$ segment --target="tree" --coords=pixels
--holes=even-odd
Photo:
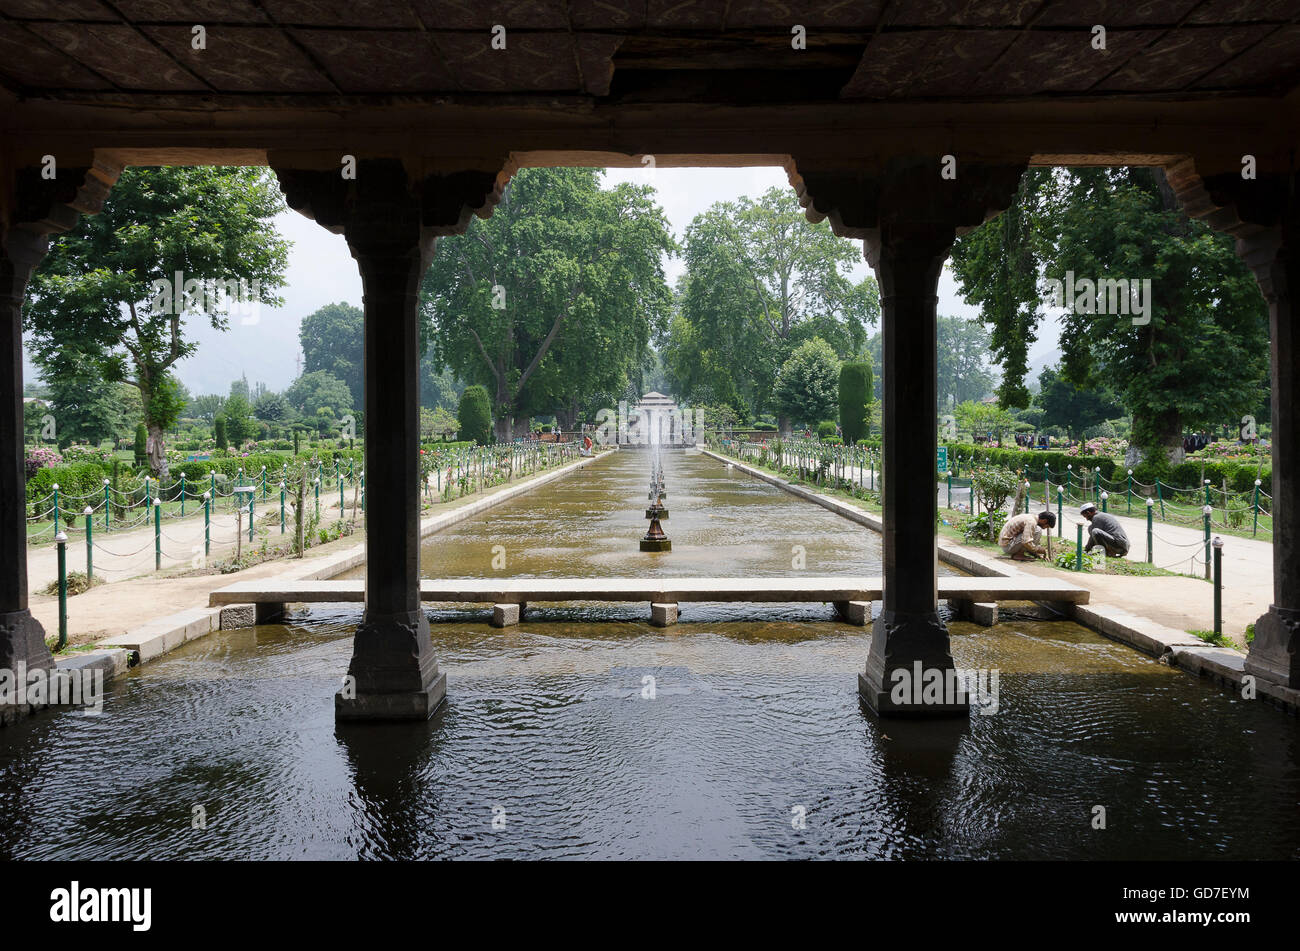
[[[1004,371],[997,393],[1001,407],[1027,407],[1030,395],[1022,380],[1026,372],[1028,349],[1035,340],[1037,324],[1041,321],[1043,300],[1038,288],[1037,267],[1050,243],[1042,196],[1052,179],[1052,169],[1031,166],[1022,176],[1012,203],[1003,213],[956,240],[952,252],[951,265],[966,302],[981,306],[981,320],[992,327],[990,346],[995,360]]]
[[[269,392],[260,397],[253,406],[253,411],[256,417],[260,420],[271,422],[283,422],[289,419],[293,414],[293,408],[283,394]]]
[[[228,440],[226,419],[224,415],[218,413],[214,418],[214,434],[216,449],[225,451],[228,447]]]
[[[774,400],[783,417],[804,423],[813,424],[835,416],[838,397],[839,361],[834,351],[826,341],[816,337],[797,347],[779,371],[774,389]]]
[[[65,448],[73,442],[83,441],[95,446],[112,437],[115,425],[119,422],[119,396],[117,384],[103,380],[91,365],[83,363],[78,366],[68,366],[62,374],[50,378],[47,383],[49,413],[55,418],[55,440],[60,448]]]
[[[937,388],[938,406],[943,407],[954,406],[967,400],[979,400],[994,386],[994,377],[985,364],[990,345],[989,335],[978,321],[954,317],[938,316],[937,321]]]
[[[1011,253],[989,222],[959,240],[953,263],[965,256],[971,267],[958,269],[964,292],[981,299],[1024,298],[1023,275],[1058,281],[1060,285],[1033,291],[1039,302],[1011,313],[987,306],[982,317],[994,325],[994,350],[1000,338],[1030,332],[1041,317],[1037,304],[1050,295],[1066,310],[1062,320],[1060,377],[1080,387],[1105,378],[1133,417],[1131,438],[1140,455],[1161,465],[1180,459],[1183,427],[1213,427],[1253,410],[1268,370],[1269,348],[1266,306],[1254,278],[1235,253],[1232,239],[1185,215],[1160,168],[1106,169],[1084,168],[1036,174],[1025,205],[1034,209],[1028,232]],[[1014,349],[1003,351],[1004,389],[1010,376],[1018,380],[1025,374],[1024,352]]]
[[[863,362],[850,362],[841,365],[839,380],[839,417],[845,445],[853,445],[868,435],[869,405],[872,401],[872,364]]]
[[[223,411],[228,439],[238,446],[254,436],[256,429],[252,417],[253,410],[247,399],[239,393],[234,393],[226,402]]]
[[[427,333],[439,366],[450,367],[460,379],[488,387],[497,414],[497,436],[508,439],[516,419],[551,411],[568,422],[595,406],[607,406],[627,387],[644,358],[652,325],[666,318],[671,299],[662,272],[662,257],[675,249],[665,219],[648,188],[622,184],[606,191],[600,188],[598,171],[584,168],[530,168],[516,174],[489,220],[472,219],[466,234],[439,239],[433,262],[423,281],[422,298]]]
[[[319,370],[302,374],[284,394],[290,405],[305,417],[313,418],[318,416],[321,409],[326,409],[330,418],[341,417],[353,410],[352,395],[346,384],[328,371]]]
[[[364,314],[360,308],[351,304],[339,302],[325,305],[303,319],[300,326],[300,341],[304,356],[304,372],[326,371],[346,385],[351,395],[351,406],[359,408],[364,407]]]
[[[281,302],[271,291],[284,283],[288,244],[278,236],[270,219],[285,207],[273,178],[265,170],[248,167],[126,168],[98,215],[82,216],[75,227],[57,238],[32,279],[24,315],[31,336],[34,360],[49,379],[84,361],[95,365],[106,380],[128,382],[140,390],[149,437],[149,460],[154,473],[166,476],[164,434],[180,413],[169,367],[195,352],[197,345],[185,336],[185,315],[198,312],[216,329],[226,329],[233,301],[250,307]]]
[[[459,435],[460,439],[474,442],[484,446],[490,441],[492,430],[491,401],[487,389],[481,385],[476,384],[467,387],[461,397],[458,410]]]
[[[444,439],[458,430],[460,425],[457,417],[441,406],[431,409],[421,406],[420,415],[420,431],[422,439],[429,440],[436,438]]]
[[[134,457],[135,465],[138,466],[145,464],[148,460],[148,434],[146,424],[142,422],[137,426],[134,439]]]
[[[1069,433],[1071,439],[1077,441],[1081,439],[1085,430],[1122,413],[1122,409],[1105,390],[1079,387],[1062,378],[1054,368],[1044,368],[1039,377],[1041,387],[1038,400],[1043,409],[1042,424],[1048,427],[1059,427]]]
[[[772,188],[758,199],[717,203],[693,220],[686,233],[687,272],[678,289],[678,314],[669,325],[663,348],[666,374],[681,398],[728,403],[747,418],[768,409],[778,370],[800,343],[818,336],[830,343],[834,352],[843,357],[859,356],[865,343],[866,327],[879,317],[879,293],[872,277],[853,285],[847,274],[861,257],[855,243],[835,237],[827,223],[810,224],[792,191]],[[782,431],[789,430],[788,420],[782,420]]]
[[[1015,420],[1011,412],[990,403],[977,403],[973,401],[967,401],[957,405],[953,410],[958,429],[970,432],[973,438],[982,435],[993,436],[1000,446],[1003,433],[1013,430],[1015,426]]]
[[[212,419],[220,413],[226,401],[226,397],[215,394],[203,395],[192,398],[187,409],[189,415],[197,418]]]

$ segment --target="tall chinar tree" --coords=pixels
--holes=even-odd
[[[1181,459],[1183,430],[1234,423],[1257,406],[1269,359],[1267,310],[1254,278],[1235,254],[1232,239],[1185,215],[1159,168],[1106,169],[1032,170],[1022,183],[1022,231],[1009,236],[996,228],[999,217],[957,240],[952,261],[966,300],[982,304],[982,319],[993,327],[993,348],[1003,370],[1002,403],[1021,406],[1026,347],[1048,306],[1063,302],[1060,377],[1074,386],[1112,389],[1133,416],[1131,463],[1147,460],[1157,472]],[[1113,290],[1097,293],[1104,280]]]
[[[485,386],[493,399],[496,439],[509,439],[517,424],[534,414],[555,413],[567,427],[626,390],[646,360],[651,328],[666,321],[672,298],[663,273],[663,257],[676,251],[665,217],[648,187],[625,184],[603,190],[599,170],[534,168],[516,174],[489,220],[473,220],[464,235],[440,239],[421,291],[426,334],[439,365],[450,368],[460,380]]]
[[[875,324],[880,312],[878,289],[872,277],[854,283],[850,275],[862,252],[856,243],[835,237],[827,223],[811,224],[790,189],[771,188],[759,198],[717,203],[695,218],[686,231],[687,274],[680,289],[680,305],[664,344],[665,366],[679,396],[728,404],[746,417],[772,407],[778,409],[783,433],[790,430],[790,419],[772,399],[778,372],[800,344],[820,336],[841,359],[862,355],[869,325]]]
[[[113,189],[100,214],[81,217],[76,227],[57,238],[30,283],[24,317],[36,364],[45,380],[94,368],[106,381],[123,381],[139,389],[148,436],[148,462],[155,475],[167,476],[164,436],[188,401],[170,370],[176,362],[196,352],[197,344],[185,334],[187,319],[204,320],[220,331],[229,328],[231,311],[237,309],[243,322],[256,323],[258,306],[282,303],[272,292],[283,284],[289,244],[277,234],[271,219],[286,207],[274,181],[266,170],[241,167],[127,168]]]

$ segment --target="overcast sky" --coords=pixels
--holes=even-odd
[[[196,355],[178,364],[177,373],[193,394],[228,393],[230,382],[244,373],[251,384],[263,382],[272,390],[284,390],[297,375],[300,355],[298,332],[300,319],[331,301],[361,305],[361,281],[342,236],[333,235],[303,216],[287,211],[274,221],[281,234],[291,242],[286,286],[279,291],[286,303],[280,308],[262,307],[255,323],[244,324],[237,315],[226,333],[214,332],[191,317],[187,321],[200,346]],[[654,184],[674,233],[680,240],[691,220],[717,201],[738,199],[742,196],[757,197],[771,187],[789,187],[784,170],[773,167],[755,168],[609,169],[604,180],[609,183],[625,181]],[[952,275],[946,268],[939,286],[939,313],[972,317],[977,312],[958,297]],[[670,259],[664,263],[669,282],[675,282],[685,268],[682,259]],[[1031,351],[1031,363],[1056,341],[1040,341]],[[860,259],[855,278],[870,273],[865,261]]]

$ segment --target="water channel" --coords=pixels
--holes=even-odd
[[[835,620],[828,605],[685,605],[677,627],[653,629],[646,605],[542,606],[515,629],[492,630],[485,610],[430,610],[434,649],[448,677],[448,701],[429,724],[336,728],[332,699],[349,659],[358,606],[319,606],[276,624],[212,635],[135,670],[112,686],[102,716],[50,712],[0,732],[0,857],[9,858],[730,858],[1300,858],[1300,730],[1295,719],[1154,661],[1072,623],[1007,619],[991,629],[952,621],[952,650],[958,665],[1000,671],[998,713],[959,723],[881,722],[859,708],[855,681],[867,655],[868,631]],[[427,577],[692,575],[793,576],[801,545],[807,573],[878,575],[880,542],[874,533],[693,451],[673,451],[664,456],[672,553],[641,554],[650,463],[645,452],[623,451],[433,536],[422,552]],[[1097,805],[1105,807],[1106,829],[1094,828]],[[207,828],[193,829],[197,805]]]

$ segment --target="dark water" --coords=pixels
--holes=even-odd
[[[1000,670],[999,712],[957,724],[878,721],[858,707],[855,680],[868,648],[865,631],[834,622],[827,608],[687,605],[677,628],[649,628],[643,605],[543,610],[515,630],[492,630],[483,612],[433,611],[431,635],[448,680],[448,702],[430,724],[337,729],[331,700],[349,658],[354,609],[317,609],[292,623],[215,635],[137,670],[113,687],[102,717],[52,713],[0,732],[0,855],[7,857],[445,857],[1300,858],[1300,724],[1069,624],[1009,620],[991,629],[953,622],[953,652],[959,665]],[[671,555],[634,552],[645,523],[645,458],[625,453],[437,537],[424,552],[429,574],[489,575],[492,544],[505,545],[509,574],[618,574],[640,570],[737,575],[790,573],[791,545],[806,546],[808,572],[877,574],[880,550],[873,534],[696,455],[669,457]],[[207,829],[192,829],[195,805],[205,811]],[[1106,829],[1093,829],[1095,806],[1106,809]]]

